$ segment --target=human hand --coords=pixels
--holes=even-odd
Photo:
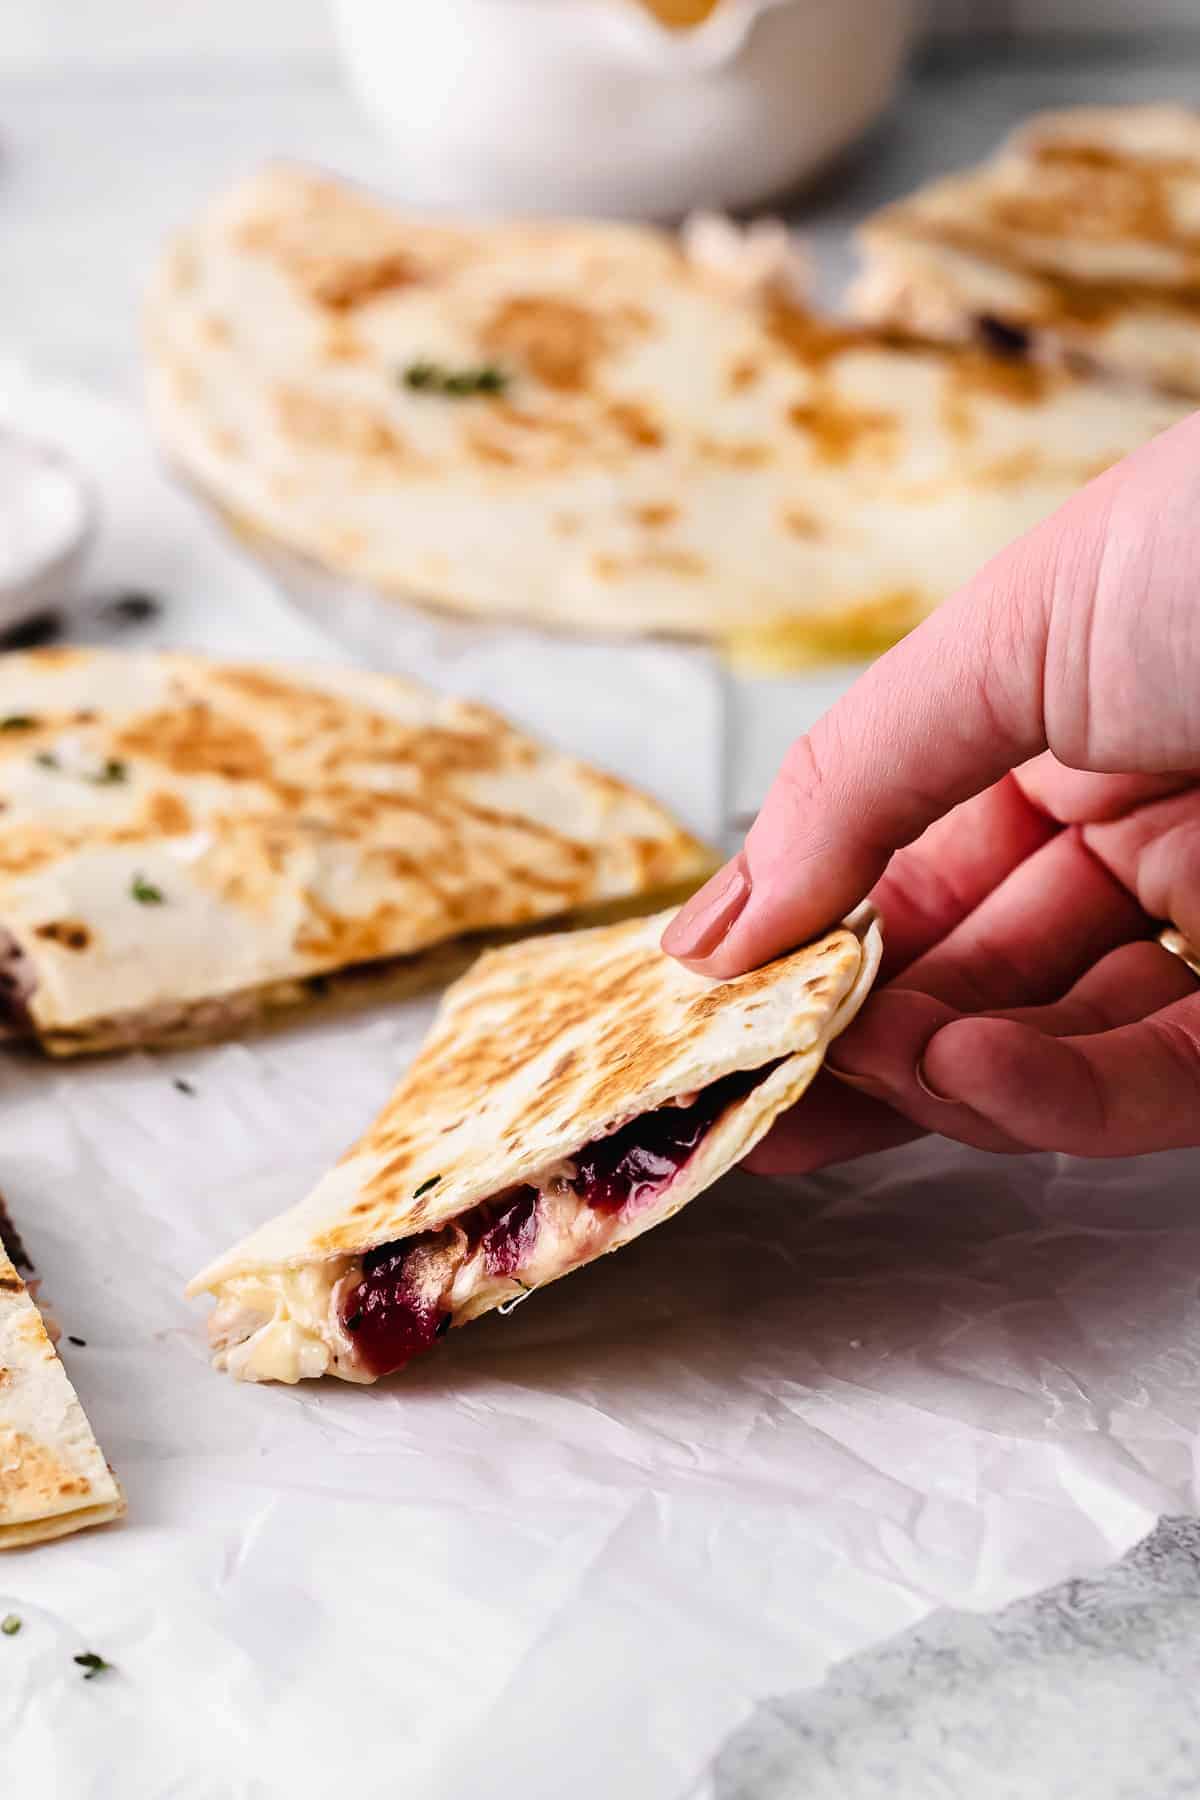
[[[886,954],[879,989],[827,1059],[848,1090],[823,1076],[812,1101],[784,1119],[750,1160],[761,1170],[808,1169],[932,1130],[990,1150],[1052,1149],[1102,1157],[1200,1143],[1200,985],[1185,964],[1153,941],[1165,919],[1200,945],[1200,414],[1101,476],[1057,514],[986,567],[963,592],[877,663],[789,754],[740,854],[681,911],[664,936],[664,949],[717,977],[743,972],[817,933],[870,890],[885,919]]]

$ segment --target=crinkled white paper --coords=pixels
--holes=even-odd
[[[17,1612],[25,1628],[0,1642],[0,1785],[87,1800],[326,1800],[327,1795],[665,1800],[697,1793],[722,1741],[766,1694],[818,1681],[831,1662],[889,1635],[942,1603],[981,1610],[1115,1558],[1167,1512],[1192,1507],[1200,1404],[1200,1160],[1187,1153],[1110,1166],[992,1158],[925,1143],[791,1187],[735,1177],[629,1250],[449,1339],[424,1362],[380,1386],[240,1387],[208,1369],[201,1304],[182,1301],[185,1279],[264,1216],[296,1198],[363,1127],[420,1041],[433,1007],[418,1004],[205,1051],[60,1067],[11,1055],[0,1061],[0,1181],[63,1325],[70,1372],[130,1500],[123,1525],[0,1559],[0,1613]],[[210,580],[213,643],[232,594],[246,606],[227,642],[246,649],[252,608],[271,648],[269,596],[187,515]],[[663,765],[659,790],[682,805],[695,770]],[[116,1670],[86,1683],[71,1657],[90,1648]],[[121,579],[134,580],[138,538],[123,521]]]

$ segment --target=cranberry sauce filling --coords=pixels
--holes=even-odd
[[[524,1186],[514,1190],[499,1203],[504,1208],[482,1236],[485,1266],[489,1274],[500,1276],[512,1276],[532,1252],[537,1235],[537,1212],[538,1192],[534,1187]]]
[[[429,1350],[450,1326],[451,1314],[444,1301],[453,1260],[438,1261],[447,1234],[429,1232],[378,1246],[364,1255],[360,1278],[346,1289],[340,1306],[342,1325],[354,1342],[359,1362],[373,1376],[388,1375]],[[637,1117],[608,1136],[595,1140],[571,1159],[576,1171],[570,1186],[587,1206],[600,1214],[613,1214],[657,1196],[677,1176],[721,1115],[758,1085],[777,1064],[739,1072],[710,1084],[687,1106],[667,1105]],[[539,1230],[539,1190],[523,1184],[459,1216],[454,1225],[465,1237],[468,1254],[480,1246],[488,1275],[512,1278],[533,1254]]]
[[[380,1376],[400,1369],[413,1357],[431,1349],[437,1339],[449,1326],[450,1314],[424,1297],[412,1283],[412,1254],[436,1241],[437,1234],[383,1244],[364,1256],[361,1278],[344,1294],[341,1305],[342,1323],[355,1342],[358,1358],[373,1375]]]
[[[689,1160],[720,1115],[758,1085],[777,1064],[756,1069],[737,1072],[706,1086],[689,1106],[664,1106],[637,1117],[612,1134],[594,1141],[572,1159],[577,1170],[572,1187],[594,1210],[610,1214],[659,1194]]]

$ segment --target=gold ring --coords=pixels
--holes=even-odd
[[[1200,980],[1200,952],[1178,928],[1171,926],[1163,930],[1158,936],[1157,941],[1163,948],[1183,961],[1193,974]]]

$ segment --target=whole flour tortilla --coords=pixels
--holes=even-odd
[[[219,1303],[210,1328],[219,1366],[243,1378],[292,1381],[329,1372],[350,1380],[372,1380],[428,1348],[443,1331],[515,1300],[664,1222],[743,1157],[812,1082],[830,1042],[855,1014],[877,971],[882,940],[873,914],[866,908],[857,919],[760,970],[721,983],[688,971],[658,947],[669,914],[489,952],[446,996],[430,1037],[374,1125],[306,1200],[268,1224],[197,1277],[189,1292],[213,1292]],[[382,1358],[366,1338],[390,1303],[393,1354]]]
[[[126,1510],[120,1488],[107,1465],[31,1295],[0,1242],[0,1549],[14,1548],[57,1537],[116,1518]]]
[[[683,243],[654,229],[595,223],[434,224],[395,213],[354,188],[308,170],[274,167],[217,200],[172,246],[153,281],[147,324],[150,411],[168,455],[189,481],[252,536],[367,587],[460,612],[588,633],[665,633],[718,638],[759,659],[877,649],[908,629],[1006,543],[1046,515],[1090,476],[1181,416],[1166,400],[1121,398],[1063,371],[1022,373],[1001,358],[918,345],[817,319],[794,302],[770,235],[746,238],[745,265],[714,225]]]
[[[55,1054],[227,1032],[265,1011],[308,998],[332,976],[364,969],[404,987],[443,973],[476,934],[508,930],[694,885],[711,868],[711,856],[656,803],[615,779],[541,745],[492,713],[402,680],[349,669],[228,665],[185,654],[126,654],[68,648],[0,656],[0,1011],[11,1033],[32,1035]]]
[[[1200,113],[1171,105],[1081,109],[1039,115],[1023,125],[982,167],[935,182],[872,219],[861,234],[868,264],[852,298],[861,317],[928,334],[962,340],[977,337],[1049,358],[1070,358],[1185,394],[1200,395]]]

